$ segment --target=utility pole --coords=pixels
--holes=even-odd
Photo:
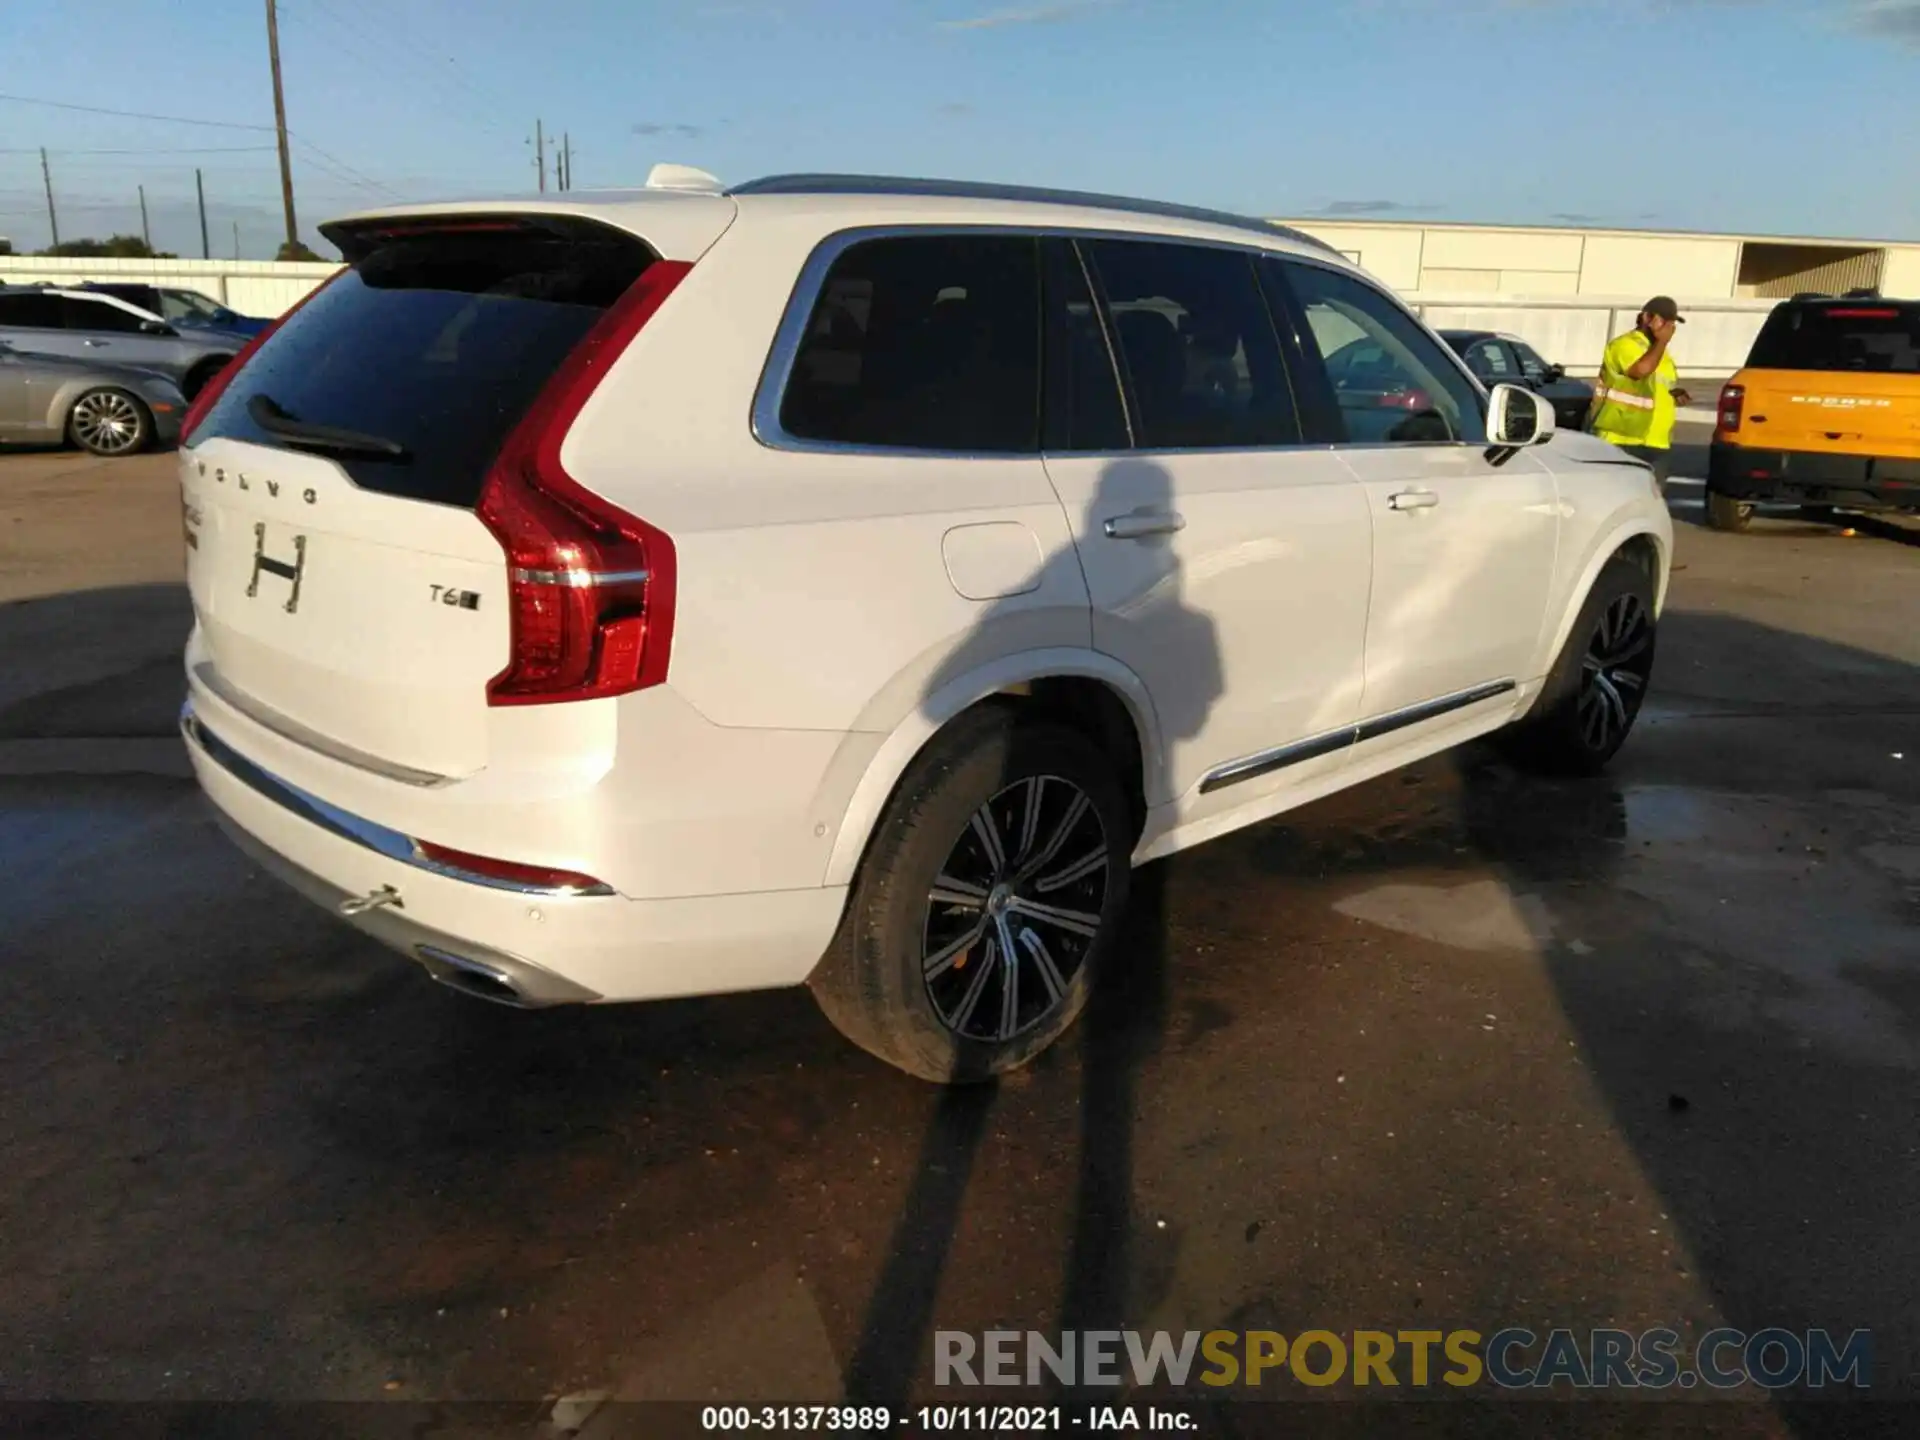
[[[200,169],[196,168],[196,189],[198,200],[199,217],[203,248],[203,258],[210,259],[210,245],[202,173]]]
[[[138,186],[140,208],[142,220],[142,231],[143,239],[150,253],[152,248],[147,206],[144,194],[144,185]]]
[[[572,188],[571,150],[570,141],[570,133],[563,131],[563,139],[561,169],[561,190],[567,191]]]
[[[544,194],[546,190],[546,173],[543,122],[537,119],[536,124],[536,160],[539,178],[539,191]]]
[[[233,244],[233,257],[236,262],[240,259],[240,242],[238,224],[237,219],[232,222]]]
[[[273,92],[277,140],[287,244],[293,247],[299,245],[294,204],[278,40],[276,0],[266,0],[266,18]]]
[[[49,161],[45,147],[41,147],[40,151],[50,227],[53,247],[60,245],[56,210],[51,182]]]

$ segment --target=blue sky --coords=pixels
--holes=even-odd
[[[374,202],[533,190],[533,122],[572,136],[577,188],[637,183],[656,159],[701,165],[732,181],[785,170],[849,170],[991,179],[1133,193],[1273,216],[1340,215],[1920,238],[1920,0],[745,0],[282,0],[280,24],[300,226],[310,244],[315,221]],[[88,109],[0,100],[0,231],[24,251],[48,243],[38,147],[49,148],[63,236],[139,230],[136,186],[145,183],[156,245],[198,255],[193,168],[205,171],[213,253],[267,255],[281,238],[262,0],[7,0],[0,7],[0,94]]]

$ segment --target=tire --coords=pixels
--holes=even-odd
[[[200,391],[231,362],[231,356],[223,359],[203,361],[188,373],[182,381],[181,388],[183,397],[190,402],[194,400]]]
[[[68,414],[67,435],[72,443],[91,454],[107,457],[120,457],[139,453],[151,445],[154,432],[152,417],[143,402],[130,392],[112,387],[100,387],[83,393],[75,401]]]
[[[1748,528],[1753,514],[1753,504],[1717,493],[1710,488],[1705,493],[1705,510],[1708,526],[1713,529],[1733,533],[1745,532]]]
[[[1508,757],[1524,768],[1557,775],[1592,775],[1601,771],[1625,742],[1642,706],[1651,675],[1657,638],[1652,582],[1640,565],[1618,555],[1603,568],[1587,597],[1535,705],[1527,717],[1498,738]]]
[[[1080,732],[1054,723],[1024,723],[1014,708],[991,704],[966,713],[935,738],[906,772],[872,836],[835,939],[808,983],[827,1018],[853,1043],[909,1074],[937,1083],[972,1084],[1018,1068],[1047,1048],[1074,1024],[1113,946],[1126,905],[1134,830],[1128,805],[1111,762]],[[1008,986],[1008,948],[1019,957]]]

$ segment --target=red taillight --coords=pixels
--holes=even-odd
[[[505,442],[483,486],[477,514],[505,548],[508,566],[511,651],[508,666],[487,686],[490,705],[547,703],[614,696],[664,681],[670,649],[675,587],[675,550],[668,535],[584,488],[562,469],[559,453],[569,428],[608,369],[692,268],[684,262],[660,261],[650,265],[561,365]]]
[[[1742,423],[1744,402],[1744,386],[1729,382],[1722,389],[1718,407],[1717,429],[1722,432],[1729,433],[1738,431]]]
[[[413,843],[418,857],[439,866],[475,877],[501,881],[513,886],[544,890],[608,893],[611,888],[598,879],[579,872],[502,860],[415,839]]]
[[[248,361],[274,333],[323,290],[347,271],[343,268],[327,278],[259,332],[215,375],[208,380],[191,402],[183,419],[179,444],[183,449],[190,444],[194,432],[228,386]]]

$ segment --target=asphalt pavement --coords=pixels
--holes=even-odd
[[[1578,783],[1526,779],[1474,747],[1143,870],[1124,974],[1058,1051],[994,1089],[943,1093],[888,1070],[839,1040],[799,991],[596,1011],[510,1012],[456,996],[250,868],[213,827],[171,738],[185,625],[171,456],[116,462],[34,453],[0,457],[0,944],[8,980],[0,1033],[0,1399],[420,1402],[452,1434],[442,1401],[500,1402],[502,1433],[550,1432],[559,1397],[725,1401],[932,1400],[933,1331],[1592,1328],[1871,1330],[1874,1397],[1920,1400],[1920,533],[1884,522],[1841,529],[1769,517],[1741,537],[1705,532],[1677,487],[1678,561],[1647,713],[1609,777]],[[1841,1435],[1907,1429],[1920,1415],[1846,1394],[1714,1397],[1612,1409],[1561,1392],[1513,1412],[1468,1404],[1358,1403],[1346,1387],[1310,1415],[1343,1433]],[[1264,1435],[1297,1413],[1247,1400],[1214,1433]]]

